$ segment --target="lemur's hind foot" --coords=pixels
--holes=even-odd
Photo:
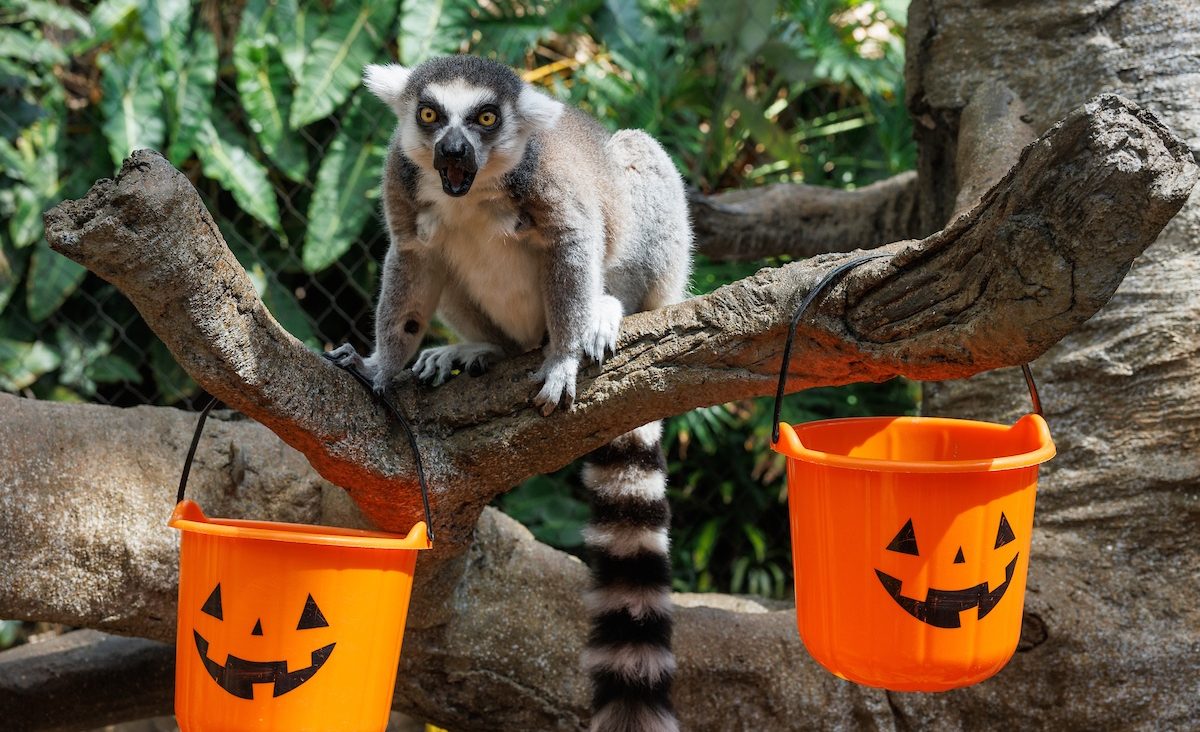
[[[480,375],[504,355],[503,349],[498,346],[487,343],[460,343],[424,349],[418,356],[411,369],[422,383],[439,386],[449,378],[456,366],[474,377]]]

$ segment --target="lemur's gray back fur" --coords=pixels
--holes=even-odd
[[[580,358],[599,361],[615,347],[621,316],[677,302],[687,295],[692,239],[683,184],[671,160],[658,143],[641,131],[623,130],[612,135],[588,115],[541,95],[504,66],[475,57],[459,56],[429,60],[411,70],[397,66],[367,67],[366,86],[395,110],[399,120],[384,169],[383,204],[392,243],[385,261],[376,321],[376,351],[364,361],[347,344],[333,353],[340,361],[360,364],[383,389],[414,354],[435,310],[464,342],[423,350],[411,367],[422,380],[440,384],[456,366],[477,374],[496,358],[544,346],[544,364],[535,376],[543,385],[534,402],[546,414],[571,405]],[[583,479],[594,495],[593,520],[584,538],[593,554],[594,586],[587,599],[594,623],[583,661],[594,682],[592,730],[608,732],[669,732],[677,729],[669,695],[676,662],[670,650],[671,615],[665,463],[660,446],[661,425],[656,422],[623,435],[585,459]]]

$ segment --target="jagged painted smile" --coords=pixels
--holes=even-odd
[[[311,666],[288,672],[286,661],[248,661],[229,654],[223,666],[208,658],[207,651],[210,643],[194,630],[194,637],[198,653],[208,673],[218,685],[234,696],[244,699],[253,699],[253,684],[274,683],[273,696],[278,697],[298,687],[312,677],[329,658],[336,644],[332,643],[311,652]]]
[[[994,608],[1004,595],[1011,582],[1019,556],[1018,552],[1005,568],[1005,581],[989,592],[987,581],[965,590],[941,590],[930,588],[923,602],[900,594],[902,581],[877,569],[876,573],[883,587],[901,608],[920,621],[941,628],[960,628],[959,612],[973,608],[978,608],[978,618],[982,619]]]

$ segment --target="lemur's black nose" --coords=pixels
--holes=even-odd
[[[433,166],[441,176],[443,191],[452,196],[465,195],[470,189],[477,170],[477,164],[474,148],[460,129],[452,127],[434,146]]]
[[[442,156],[451,159],[460,159],[466,156],[467,152],[467,145],[465,139],[461,136],[457,136],[456,138],[443,141],[441,145]]]
[[[460,129],[451,128],[434,147],[435,159],[435,167],[440,167],[451,162],[469,167],[474,164],[474,151],[470,143]]]

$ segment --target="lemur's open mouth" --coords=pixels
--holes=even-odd
[[[458,197],[466,194],[471,187],[477,170],[454,162],[447,162],[445,166],[438,169],[441,179],[443,190],[447,195]]]

